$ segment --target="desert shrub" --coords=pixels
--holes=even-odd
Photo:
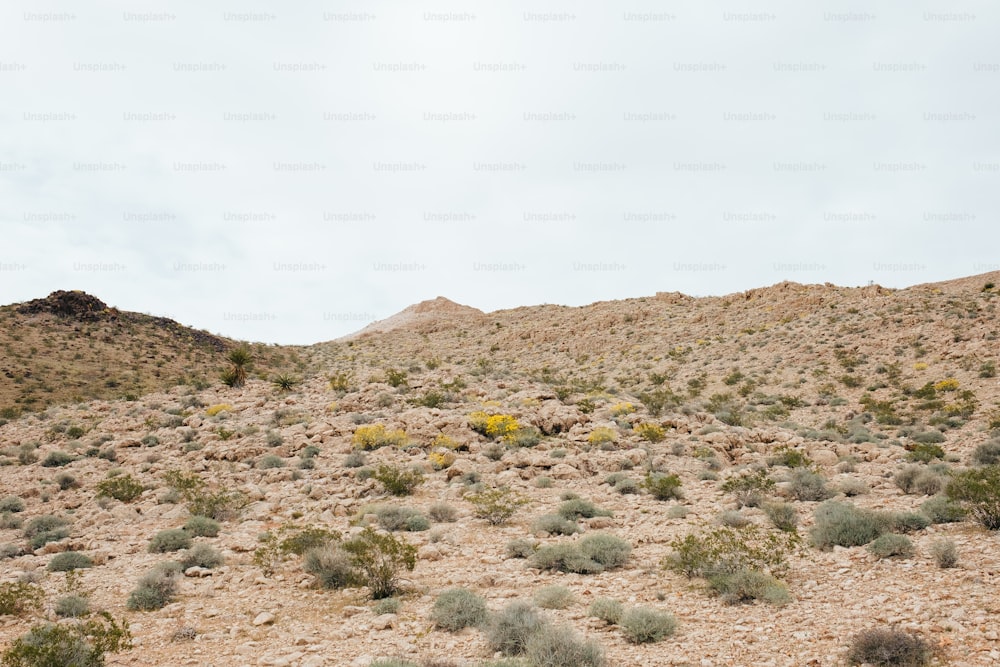
[[[7,496],[0,500],[0,513],[16,513],[23,512],[25,508],[23,500],[16,496]]]
[[[192,539],[190,535],[182,529],[169,529],[158,532],[151,540],[147,550],[151,553],[164,553],[176,551],[189,548],[192,543]]]
[[[837,487],[840,492],[849,497],[867,494],[869,491],[869,487],[865,481],[859,478],[849,477],[840,481]]]
[[[943,495],[939,495],[931,498],[924,502],[921,506],[921,511],[929,520],[933,524],[949,523],[962,521],[966,515],[966,511],[962,506]]]
[[[372,608],[372,612],[376,615],[391,614],[395,614],[400,611],[402,604],[401,599],[394,597],[389,597],[376,601]]]
[[[86,597],[75,594],[71,594],[59,598],[56,602],[54,610],[57,616],[61,618],[79,618],[87,616],[90,612],[90,605],[89,601]]]
[[[339,589],[353,586],[359,581],[358,573],[354,567],[351,556],[338,545],[328,544],[326,545],[312,548],[305,552],[303,560],[303,569],[308,573],[314,576],[318,585],[326,589]]]
[[[545,514],[537,518],[532,525],[533,532],[545,532],[554,535],[572,535],[579,531],[578,525],[573,521],[564,518],[556,514]]]
[[[880,536],[868,544],[866,548],[871,553],[880,559],[893,557],[906,558],[912,557],[915,553],[915,549],[910,539],[904,535],[888,533]]]
[[[65,572],[77,569],[91,568],[95,563],[88,555],[75,551],[67,551],[55,555],[50,561],[46,569],[50,572]]]
[[[429,516],[433,521],[441,523],[451,523],[457,521],[457,510],[452,506],[446,503],[439,502],[431,505],[428,511]]]
[[[925,641],[911,633],[893,628],[874,628],[860,632],[852,638],[847,660],[852,665],[865,663],[877,667],[922,667],[930,662],[931,650]]]
[[[428,519],[416,509],[401,506],[377,504],[363,507],[359,514],[374,514],[382,528],[389,531],[410,531],[414,532],[427,530],[430,526]]]
[[[614,443],[617,439],[617,432],[615,429],[606,427],[596,427],[588,436],[588,442],[593,445],[597,446]]]
[[[209,544],[199,543],[192,547],[182,555],[180,562],[183,568],[199,567],[209,569],[221,566],[224,562],[224,558],[220,552]]]
[[[887,512],[878,515],[883,524],[885,530],[903,533],[915,532],[926,528],[930,525],[930,521],[925,515],[909,512]]]
[[[758,470],[727,479],[722,485],[722,491],[733,495],[739,507],[747,506],[756,508],[770,492],[774,491],[775,483],[764,470]]]
[[[365,465],[366,461],[366,457],[364,453],[360,451],[353,451],[346,456],[343,463],[344,467],[351,468],[359,468]]]
[[[284,467],[285,463],[283,459],[276,455],[270,454],[262,457],[257,463],[257,467],[260,469],[272,469]]]
[[[487,618],[487,610],[485,600],[477,594],[467,589],[461,588],[453,588],[442,592],[435,600],[430,615],[431,620],[438,628],[453,632],[469,627],[477,627],[483,624]]]
[[[585,555],[574,544],[563,543],[540,546],[531,556],[530,561],[532,566],[543,570],[549,570],[582,574],[593,574],[605,571],[603,566]]]
[[[558,585],[551,585],[540,588],[536,591],[533,597],[533,601],[539,607],[545,609],[565,609],[571,605],[574,601],[575,597],[571,590],[564,586]]]
[[[131,502],[139,497],[144,492],[144,486],[129,474],[112,477],[104,480],[98,483],[96,487],[98,497],[110,497],[125,503]]]
[[[801,501],[815,501],[824,500],[830,497],[833,493],[827,488],[825,476],[804,468],[798,467],[793,470],[789,478],[790,486],[790,491],[795,498]]]
[[[626,640],[635,644],[658,642],[676,632],[676,620],[671,614],[647,607],[635,607],[624,611],[618,623]]]
[[[407,434],[401,430],[387,430],[383,424],[361,425],[356,429],[352,439],[355,448],[367,451],[377,449],[386,446],[401,446],[407,442]]]
[[[363,581],[369,588],[373,599],[389,598],[397,591],[399,584],[399,577],[402,570],[412,571],[416,564],[416,547],[389,534],[381,534],[368,527],[355,537],[343,543],[342,548],[350,554],[353,563],[359,572]]]
[[[958,552],[956,544],[951,540],[944,539],[931,543],[930,552],[938,567],[943,569],[956,567],[958,562]]]
[[[69,536],[70,532],[68,528],[69,520],[51,515],[41,515],[30,520],[24,525],[23,534],[28,540],[32,549],[37,549],[50,542],[56,542]]]
[[[423,474],[417,469],[404,470],[394,466],[379,465],[373,477],[382,484],[389,493],[396,496],[411,495],[417,486],[423,483]]]
[[[44,593],[41,587],[31,583],[20,581],[0,583],[0,616],[10,615],[19,616],[40,608]]]
[[[24,553],[24,549],[15,544],[6,543],[8,544],[0,544],[0,560],[5,560],[5,559],[18,557]]]
[[[492,525],[503,525],[517,512],[519,508],[527,504],[528,500],[524,498],[519,494],[505,487],[500,487],[466,495],[465,499],[473,505],[475,517],[484,519]]]
[[[24,635],[15,640],[2,655],[2,664],[6,667],[104,667],[106,653],[117,653],[131,648],[131,636],[127,621],[115,622],[109,613],[103,612],[99,620],[93,620],[77,624],[49,623],[34,626]]]
[[[503,438],[504,442],[513,447],[533,447],[541,441],[542,435],[540,430],[532,426],[522,426],[504,436]]]
[[[79,487],[80,485],[74,476],[68,473],[62,473],[56,476],[55,481],[60,490],[63,491]]]
[[[74,458],[69,454],[65,452],[56,450],[51,452],[42,460],[41,465],[44,467],[62,467],[74,461]]]
[[[127,601],[127,609],[135,611],[154,611],[162,608],[171,602],[176,594],[178,577],[180,576],[180,564],[172,562],[166,562],[158,565],[140,579],[136,588],[131,592]]]
[[[580,552],[585,556],[598,563],[606,569],[613,569],[621,567],[626,563],[631,553],[632,547],[627,541],[607,533],[590,533],[577,542]]]
[[[925,495],[933,495],[941,491],[944,485],[944,480],[932,470],[924,466],[916,464],[911,464],[900,469],[893,478],[895,483],[905,494],[918,493]]]
[[[642,422],[635,425],[633,429],[642,439],[652,443],[657,443],[665,440],[665,430],[660,426],[650,422]]]
[[[195,537],[214,537],[218,536],[220,528],[219,522],[207,517],[201,516],[191,516],[185,524],[183,530]]]
[[[949,498],[958,502],[965,508],[969,515],[988,530],[1000,530],[1000,465],[992,465],[967,470],[954,476],[949,482],[945,492]]]
[[[752,523],[751,519],[738,510],[726,510],[720,514],[718,520],[720,524],[733,528],[742,528]]]
[[[785,584],[766,572],[750,569],[741,569],[734,571],[713,572],[706,576],[710,589],[720,595],[723,601],[729,604],[735,604],[759,600],[774,604],[782,604],[788,602],[790,598]]]
[[[643,486],[656,500],[663,500],[680,499],[684,496],[681,491],[681,482],[679,477],[675,474],[668,474],[653,472],[648,472],[644,480]]]
[[[532,667],[604,667],[606,663],[602,648],[595,642],[583,640],[569,626],[546,626],[531,635],[525,646],[525,653]]]
[[[722,527],[698,533],[691,533],[681,538],[675,538],[669,544],[673,551],[664,559],[663,566],[691,578],[720,573],[754,570],[781,576],[787,568],[788,555],[800,544],[796,533],[764,531],[752,525],[741,529]]]
[[[796,509],[793,504],[784,502],[770,502],[762,505],[761,508],[774,527],[780,530],[788,532],[796,532],[797,529],[798,517]]]
[[[937,431],[928,431],[930,432],[916,434],[911,437],[919,444],[911,446],[907,455],[908,460],[921,463],[928,463],[936,459],[943,459],[945,454],[943,448],[938,445],[932,443],[944,441],[944,437]],[[932,438],[930,434],[936,434],[937,439]]]
[[[768,464],[772,466],[780,465],[791,468],[808,467],[812,462],[808,457],[798,450],[788,447],[781,447],[776,449],[774,455],[768,459]]]
[[[609,598],[598,598],[593,601],[588,609],[588,615],[604,621],[609,624],[614,625],[619,623],[624,611],[621,603],[617,600]]]
[[[505,553],[508,558],[514,558],[525,559],[530,557],[534,552],[538,546],[537,542],[533,540],[525,538],[514,538],[505,545]]]
[[[813,544],[822,549],[828,549],[836,545],[845,547],[860,546],[868,544],[886,531],[886,522],[875,512],[857,507],[851,504],[829,501],[816,508],[815,515],[815,525],[811,533]]]
[[[525,651],[530,637],[542,629],[545,625],[544,621],[535,609],[527,602],[517,601],[511,603],[491,617],[486,627],[486,638],[491,650],[500,652],[504,655],[511,656],[522,655]]]
[[[7,512],[0,513],[0,530],[21,529],[23,526],[24,520],[20,515]]]
[[[308,550],[326,545],[340,540],[341,534],[337,531],[329,531],[323,528],[307,527],[298,530],[293,534],[278,542],[277,547],[281,554],[285,555],[289,554],[304,555]]]
[[[974,465],[983,466],[1000,464],[1000,439],[994,439],[977,446],[973,451],[971,457],[971,461]]]
[[[164,478],[168,485],[182,495],[187,503],[187,508],[191,515],[208,517],[220,521],[224,521],[234,518],[247,503],[245,495],[235,490],[223,490],[211,491],[207,489],[204,481],[194,473],[189,473],[176,470],[172,470],[165,473]]]
[[[598,507],[591,502],[579,498],[568,500],[560,505],[557,510],[558,515],[565,519],[574,520],[581,518],[590,518],[600,516],[611,516],[611,513]]]
[[[640,491],[640,485],[636,480],[629,478],[624,478],[615,483],[614,490],[623,495],[630,494],[638,494]]]

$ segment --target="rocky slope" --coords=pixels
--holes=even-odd
[[[997,628],[1000,538],[968,520],[930,525],[908,535],[917,549],[912,557],[879,559],[864,547],[820,549],[807,545],[819,501],[795,498],[794,470],[777,462],[788,449],[807,457],[834,499],[874,510],[919,512],[929,495],[903,491],[893,477],[908,464],[942,480],[968,466],[973,449],[998,435],[997,325],[995,274],[902,290],[787,284],[697,300],[674,293],[575,308],[537,306],[485,314],[434,306],[385,328],[304,350],[315,373],[289,392],[255,379],[243,388],[179,386],[130,401],[95,400],[21,416],[0,426],[3,492],[23,498],[24,511],[4,516],[0,581],[33,580],[46,594],[39,611],[0,618],[0,642],[9,642],[54,611],[67,586],[65,575],[46,571],[56,553],[76,549],[96,561],[78,579],[93,608],[129,619],[136,649],[108,657],[110,665],[368,665],[379,656],[471,666],[495,658],[482,632],[470,628],[454,634],[435,628],[429,617],[435,597],[458,585],[482,595],[494,612],[513,600],[530,600],[545,586],[562,585],[574,594],[569,605],[542,614],[601,644],[611,665],[842,665],[853,635],[876,625],[913,631],[935,649],[935,664],[978,666],[1000,662]],[[778,484],[770,494],[793,505],[804,542],[789,560],[787,604],[728,604],[704,584],[662,567],[675,539],[720,525],[721,515],[738,507],[722,483],[751,469],[763,469]],[[419,549],[416,567],[403,575],[398,610],[382,614],[364,588],[320,589],[297,555],[262,569],[262,534],[288,535],[308,526],[356,536],[381,503],[448,518],[431,507],[444,502],[455,511],[454,521],[431,521],[429,530],[393,533]],[[154,534],[186,525],[190,512],[168,481],[177,469],[196,474],[214,491],[239,491],[248,503],[212,537],[196,537],[225,556],[222,566],[188,571],[173,601],[156,611],[129,611],[127,601],[142,574],[179,554],[147,551]],[[527,537],[543,545],[570,543],[597,532],[612,533],[633,546],[625,566],[596,574],[553,573],[507,554],[509,541]],[[677,632],[658,643],[630,644],[619,628],[587,615],[590,603],[604,597],[670,612],[678,619]],[[476,487],[509,487],[529,502],[508,523],[495,527],[476,517],[468,496]],[[611,513],[576,521],[582,534],[558,537],[538,529],[536,519],[557,509],[573,493]],[[380,465],[421,468],[424,479],[411,496],[393,497],[369,474]],[[19,524],[47,514],[69,519],[69,536],[31,549]],[[477,431],[477,412],[514,417],[526,437],[506,443]],[[96,496],[98,483],[128,473],[145,487],[131,503]],[[640,486],[649,470],[679,475],[682,499],[660,501]],[[378,425],[406,435],[357,459],[357,430]],[[931,551],[940,540],[954,541],[959,554],[958,568],[938,568]],[[751,506],[739,515],[764,532],[774,530],[763,510]],[[942,458],[910,464],[922,442],[940,445]]]

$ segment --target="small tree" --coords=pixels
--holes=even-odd
[[[232,366],[222,374],[222,379],[225,384],[233,388],[240,388],[245,384],[247,377],[247,371],[252,362],[252,355],[248,347],[244,346],[239,346],[229,351],[226,358]]]
[[[492,488],[475,494],[470,494],[465,497],[474,507],[474,513],[476,517],[484,519],[492,525],[504,525],[519,509],[529,501],[507,487]]]
[[[369,526],[355,537],[343,543],[342,548],[348,553],[370,591],[373,599],[380,599],[391,597],[399,589],[399,577],[402,570],[412,571],[416,564],[416,547],[390,534],[378,533]]]

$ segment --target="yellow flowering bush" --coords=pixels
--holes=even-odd
[[[475,411],[469,417],[469,425],[473,430],[493,439],[504,437],[513,433],[522,427],[513,416],[506,414],[500,414],[490,415],[482,411]]]
[[[356,448],[364,450],[371,450],[390,445],[399,446],[403,445],[407,440],[407,436],[405,432],[401,430],[387,430],[383,424],[361,425],[356,430],[353,436],[353,443]]]
[[[640,437],[650,442],[659,442],[665,439],[665,430],[660,426],[650,422],[642,422],[634,426],[634,431],[639,434]]]
[[[459,449],[460,445],[459,443],[450,437],[444,434],[439,434],[431,443],[432,448],[442,448],[450,450],[454,450]]]
[[[935,390],[941,392],[949,392],[957,390],[959,386],[959,381],[953,378],[948,378],[934,384]]]
[[[210,406],[206,410],[206,414],[210,417],[215,416],[224,411],[229,411],[230,413],[233,409],[233,405],[224,403]]]
[[[444,451],[433,451],[428,454],[428,459],[432,467],[436,470],[442,470],[447,468],[455,462],[456,458],[452,452],[446,450]]]
[[[635,411],[635,408],[633,404],[629,402],[620,402],[610,407],[612,416],[620,416],[629,414]]]
[[[914,369],[918,371],[926,370],[928,368],[928,364],[924,362],[916,362],[914,365]]]
[[[614,429],[607,427],[597,427],[588,435],[588,442],[593,445],[598,445],[615,442],[617,439],[617,434]]]

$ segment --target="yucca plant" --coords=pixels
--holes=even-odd
[[[249,366],[252,362],[252,355],[249,349],[245,345],[231,349],[227,355],[227,359],[232,366],[222,374],[222,381],[227,385],[233,388],[237,388],[241,387],[245,384],[247,377],[247,371]]]
[[[281,391],[290,391],[298,382],[298,380],[290,376],[282,374],[275,377],[272,382],[277,389]]]

